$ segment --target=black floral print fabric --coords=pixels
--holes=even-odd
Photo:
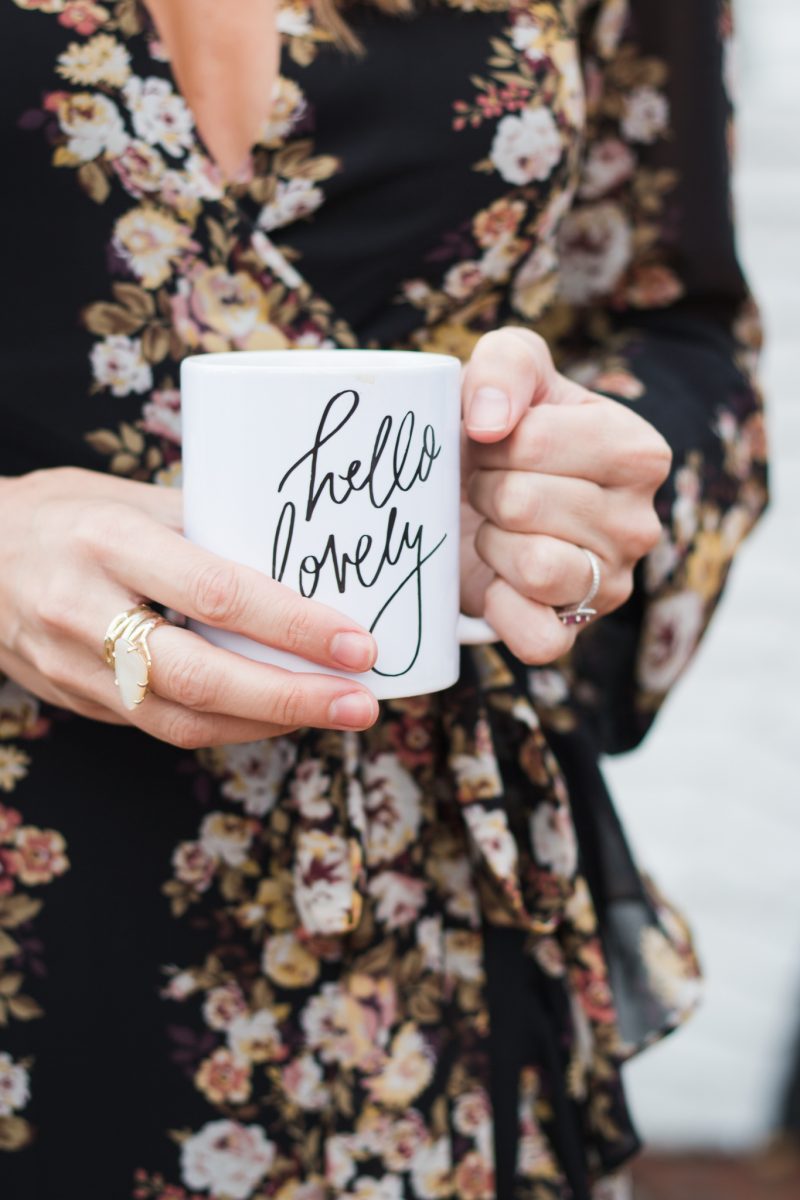
[[[162,1200],[574,1200],[614,1195],[616,1171],[640,1146],[620,1081],[623,1062],[682,1023],[699,999],[700,971],[687,924],[632,860],[597,765],[600,755],[637,745],[693,654],[721,595],[734,553],[768,502],[762,408],[754,376],[760,321],[737,262],[730,202],[730,8],[717,0],[422,0],[409,20],[354,3],[345,10],[367,53],[349,60],[317,24],[309,0],[280,0],[281,71],[247,179],[222,185],[142,4],[134,0],[1,0],[0,111],[6,309],[0,331],[0,471],[10,475],[69,463],[167,486],[180,485],[179,361],[191,352],[282,347],[378,347],[469,354],[483,332],[510,323],[538,328],[571,375],[643,413],[673,445],[674,471],[657,498],[664,538],[640,565],[631,601],[581,634],[568,660],[528,670],[501,646],[464,649],[459,684],[437,695],[385,702],[377,726],[362,735],[302,730],[288,738],[190,753],[44,705],[9,679],[0,684],[0,1176],[8,1197]]]

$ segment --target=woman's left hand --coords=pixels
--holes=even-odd
[[[673,457],[669,445],[653,426],[620,403],[587,390],[557,372],[545,340],[525,327],[507,326],[482,336],[462,374],[464,451],[461,574],[462,611],[484,616],[516,656],[529,665],[552,662],[572,647],[577,629],[560,621],[555,607],[580,603],[592,583],[592,568],[581,547],[591,550],[599,560],[602,584],[591,606],[602,616],[623,604],[632,593],[634,564],[660,541],[661,526],[654,507],[654,495],[668,475]]]

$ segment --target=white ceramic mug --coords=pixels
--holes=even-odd
[[[498,640],[486,622],[459,614],[460,362],[455,356],[413,351],[342,349],[215,353],[190,357],[181,364],[185,536],[212,552],[259,570],[299,592],[340,610],[374,634],[380,651],[374,670],[357,676],[380,698],[426,694],[452,685],[459,676],[459,643]],[[329,669],[230,632],[192,622],[192,627],[216,644],[255,659],[298,671]]]

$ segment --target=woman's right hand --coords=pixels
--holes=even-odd
[[[160,624],[150,634],[150,693],[132,713],[125,709],[103,655],[104,634],[113,616],[146,599],[213,626],[228,629],[328,667],[360,672],[371,668],[378,653],[373,637],[365,630],[331,608],[301,596],[255,570],[221,558],[190,543],[181,535],[181,492],[67,466],[0,480],[0,670],[44,700],[100,721],[134,725],[160,739],[184,748],[253,741],[283,734],[302,726],[363,730],[376,720],[379,705],[370,691],[355,680],[318,673],[292,673],[216,647],[194,633],[171,624]]]

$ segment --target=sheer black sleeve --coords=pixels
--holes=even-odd
[[[565,670],[573,702],[591,719],[602,751],[619,752],[639,743],[668,693],[689,662],[720,599],[735,552],[768,503],[763,405],[754,375],[761,336],[760,318],[737,258],[731,196],[732,108],[729,83],[731,16],[728,0],[592,0],[582,6],[582,62],[587,98],[587,135],[575,201],[561,224],[559,302],[537,326],[557,350],[563,369],[594,389],[631,406],[660,430],[674,450],[673,472],[656,499],[664,531],[660,545],[638,566],[634,595],[626,605],[582,633]],[[533,673],[532,684],[543,707],[560,705],[562,694]]]

